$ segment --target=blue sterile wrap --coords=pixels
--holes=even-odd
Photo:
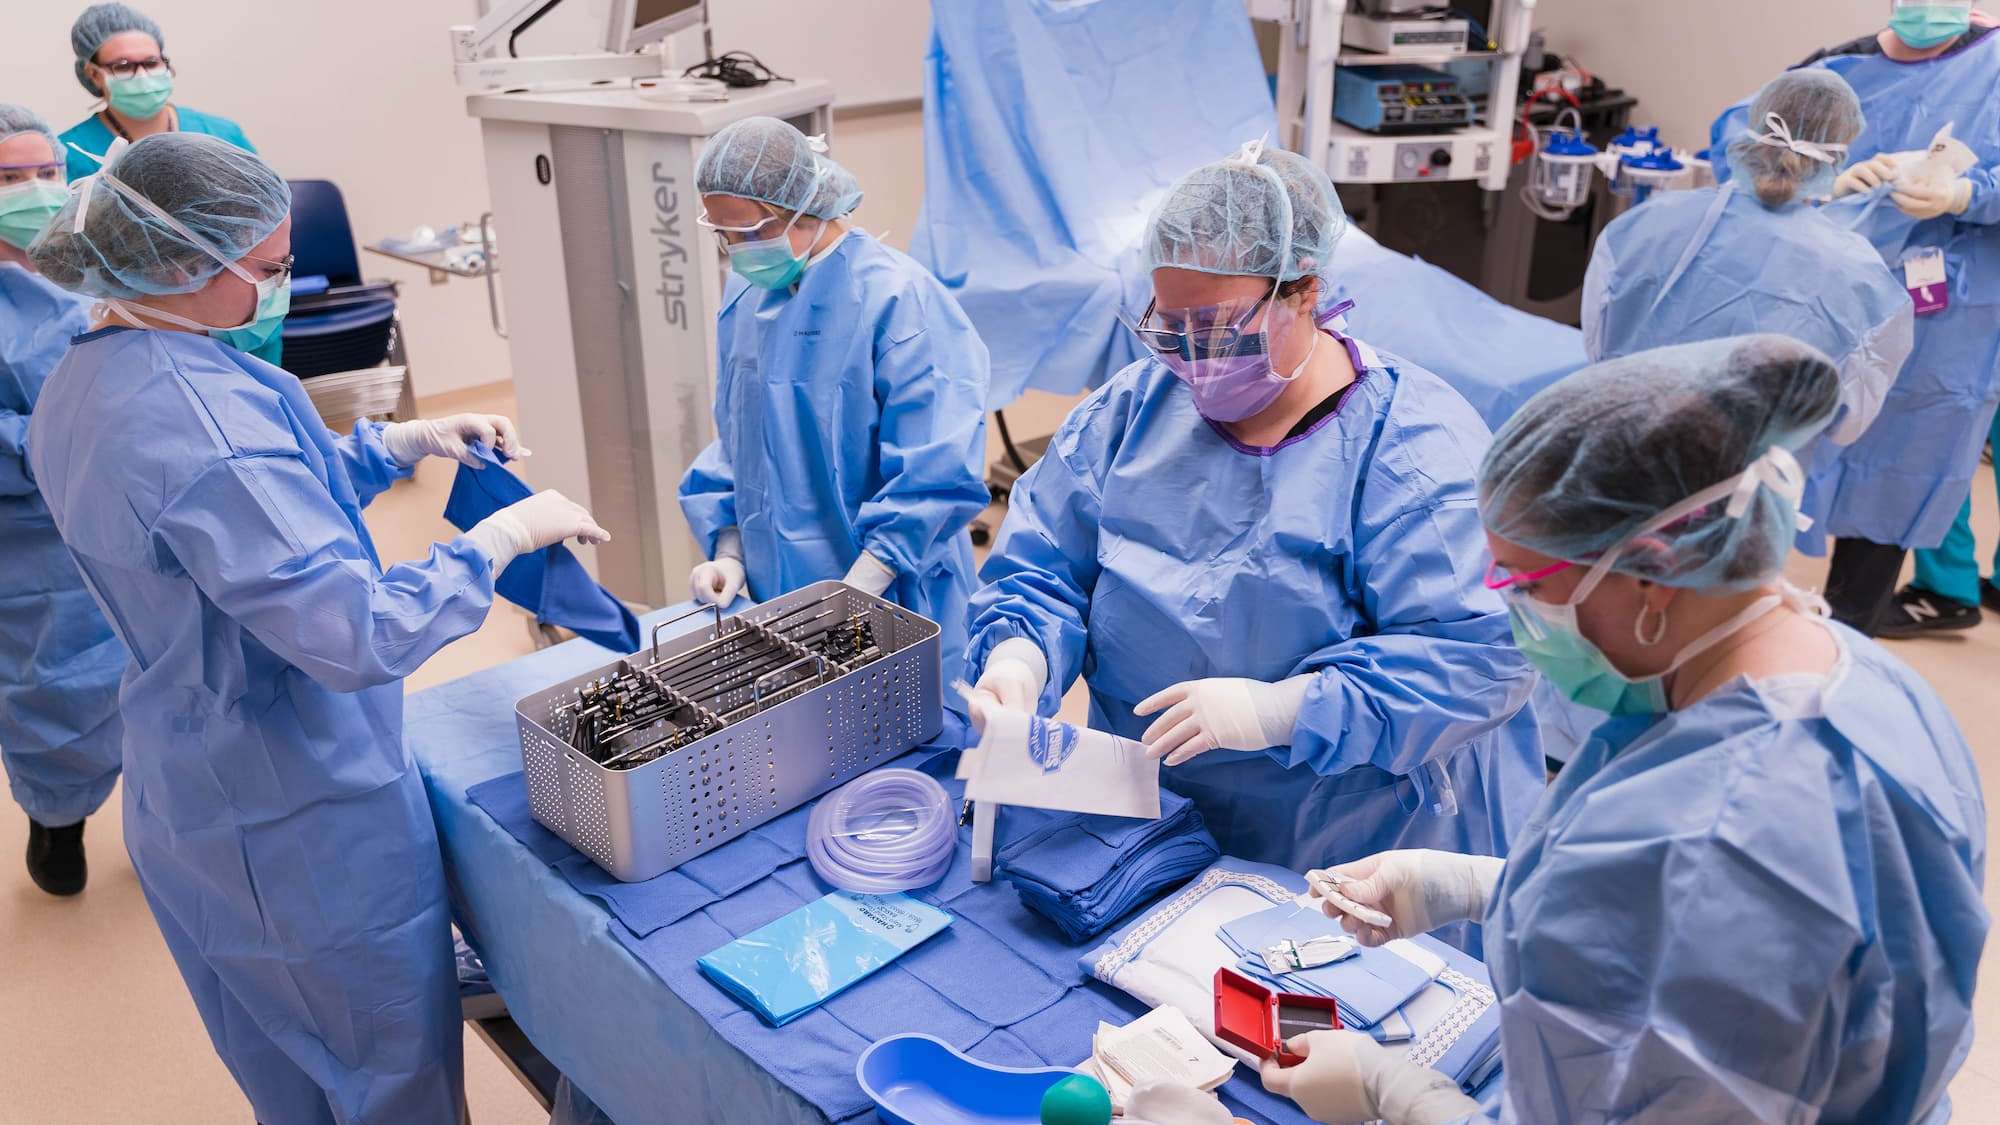
[[[1148,820],[1011,807],[1002,810],[996,833],[1001,842],[996,851],[994,876],[1011,883],[1029,908],[1056,924],[1071,941],[1082,942],[1093,938],[1166,888],[1179,884],[1211,864],[1221,853],[1191,800],[1162,789],[1160,819]]]
[[[625,655],[641,648],[638,620],[628,607],[593,579],[580,560],[561,543],[517,557],[495,580],[495,593],[535,615],[538,621],[568,629],[597,644]],[[534,489],[507,470],[501,457],[481,443],[472,449],[487,465],[482,470],[460,465],[443,517],[464,532],[489,515],[533,495]]]

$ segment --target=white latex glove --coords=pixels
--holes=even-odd
[[[1849,166],[1836,179],[1834,189],[1835,197],[1872,191],[1884,184],[1895,182],[1899,169],[1898,162],[1891,156],[1882,154]]]
[[[863,550],[844,577],[843,583],[878,597],[888,590],[895,580],[897,572],[868,551]]]
[[[718,536],[714,560],[697,565],[690,574],[690,593],[695,601],[726,607],[731,606],[747,584],[747,571],[742,559],[741,535],[739,529],[732,526],[721,531]]]
[[[1890,197],[1896,206],[1907,215],[1920,221],[1935,219],[1946,214],[1961,215],[1970,207],[1974,187],[1969,179],[1958,178],[1945,185],[1922,183],[1898,185]]]
[[[728,556],[719,556],[715,560],[698,565],[692,571],[690,577],[690,592],[695,601],[725,607],[731,606],[740,595],[747,582],[747,571],[742,560]]]
[[[1127,1101],[1122,1121],[1130,1125],[1143,1121],[1149,1125],[1232,1125],[1234,1118],[1215,1095],[1186,1085],[1159,1080],[1137,1086]]]
[[[1332,888],[1350,900],[1390,915],[1393,924],[1386,928],[1367,923],[1347,914],[1331,901],[1323,901],[1320,908],[1366,946],[1380,946],[1393,939],[1412,937],[1455,922],[1482,918],[1505,863],[1502,859],[1426,849],[1384,851],[1347,864],[1306,873],[1308,883],[1316,892]],[[1345,877],[1336,883],[1331,876]]]
[[[464,534],[479,545],[492,560],[495,574],[502,570],[517,557],[571,539],[584,543],[600,544],[610,541],[610,534],[599,526],[588,511],[555,490],[545,490],[492,513]]]
[[[429,455],[450,458],[477,470],[486,464],[471,453],[469,447],[473,442],[481,442],[514,460],[528,458],[532,453],[522,446],[513,421],[501,415],[462,413],[439,419],[387,423],[381,435],[386,450],[397,463],[408,469]]]
[[[1173,767],[1214,749],[1256,751],[1292,743],[1293,730],[1313,676],[1307,673],[1274,684],[1242,678],[1213,678],[1180,682],[1148,698],[1134,709],[1141,718],[1165,710],[1165,714],[1151,724],[1142,737],[1151,757]]]
[[[984,709],[997,708],[1036,714],[1048,673],[1046,658],[1035,643],[1023,637],[1013,637],[1002,641],[989,653],[968,700],[970,716],[977,733],[984,734]]]
[[[1351,1125],[1380,1119],[1392,1125],[1440,1125],[1477,1111],[1478,1103],[1461,1092],[1449,1077],[1435,1070],[1409,1063],[1364,1033],[1343,1030],[1313,1032],[1287,1041],[1287,1050],[1306,1061],[1289,1068],[1279,1067],[1275,1060],[1266,1060],[1259,1069],[1266,1090],[1293,1099],[1310,1118],[1325,1125]]]

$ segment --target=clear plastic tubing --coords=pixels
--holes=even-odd
[[[807,854],[819,877],[842,890],[873,894],[891,893],[926,886],[941,878],[952,861],[958,832],[945,789],[933,778],[914,770],[893,768],[874,771],[825,796],[813,810],[807,826]]]

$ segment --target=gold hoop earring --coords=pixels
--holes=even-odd
[[[1643,605],[1640,614],[1635,618],[1634,629],[1635,640],[1642,646],[1651,647],[1661,642],[1667,631],[1668,623],[1666,611],[1662,609],[1654,610],[1650,605]],[[1656,612],[1658,616],[1658,625],[1649,635],[1644,626],[1648,611]]]

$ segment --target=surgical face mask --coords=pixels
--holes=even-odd
[[[1695,657],[1717,645],[1784,604],[1786,598],[1776,595],[1758,599],[1738,614],[1686,645],[1661,672],[1643,677],[1626,676],[1580,628],[1576,608],[1592,594],[1617,561],[1636,542],[1662,528],[1672,526],[1716,502],[1728,499],[1727,517],[1741,518],[1759,487],[1770,487],[1796,502],[1803,489],[1803,473],[1789,451],[1774,447],[1742,474],[1696,494],[1632,533],[1596,561],[1567,602],[1557,605],[1536,599],[1518,583],[1536,581],[1566,567],[1566,563],[1519,578],[1488,577],[1487,587],[1501,591],[1508,603],[1510,626],[1518,648],[1557,689],[1573,702],[1613,715],[1658,714],[1670,709],[1666,679]],[[1650,625],[1643,613],[1634,622],[1634,638],[1643,645],[1657,643],[1667,627],[1664,613]]]
[[[115,299],[108,301],[108,305],[135,326],[143,326],[137,314],[206,333],[212,338],[244,352],[253,352],[265,345],[280,329],[289,311],[290,275],[287,270],[259,280],[237,263],[229,262],[225,267],[254,286],[257,299],[250,318],[244,324],[233,327],[212,326],[146,305],[134,305]]]
[[[733,244],[727,249],[731,268],[751,284],[769,290],[781,290],[789,287],[803,273],[808,255],[795,255],[789,239],[790,232],[801,215],[796,212],[779,235],[771,238]]]
[[[1889,26],[1891,31],[1906,44],[1915,49],[1926,49],[1938,46],[1966,34],[1970,26],[1971,3],[1914,3],[1899,5],[1892,15]]]
[[[136,74],[128,78],[109,77],[105,82],[108,104],[119,113],[129,118],[142,120],[151,118],[165,106],[172,96],[173,78],[172,73],[163,70],[150,74]]]
[[[39,179],[33,179],[17,184],[0,187],[0,240],[22,250],[49,224],[69,196],[66,184]]]

